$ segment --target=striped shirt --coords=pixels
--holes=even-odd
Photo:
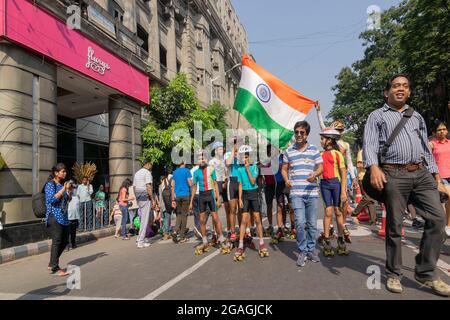
[[[200,193],[201,192],[207,191],[211,190],[214,190],[214,181],[216,181],[216,176],[215,169],[211,166],[203,166],[205,167],[200,167],[194,172],[193,177],[193,184],[196,185],[198,184]]]
[[[336,150],[327,150],[322,153],[323,165],[323,179],[330,179],[337,178],[341,181],[340,169],[346,169],[344,162],[344,158],[341,152]]]
[[[317,180],[311,183],[307,181],[308,177],[316,168],[319,164],[323,163],[323,161],[319,151],[316,146],[309,144],[304,151],[299,151],[297,148],[297,144],[290,147],[284,152],[283,163],[285,164],[289,164],[289,179],[292,183],[292,187],[290,193],[291,196],[301,196],[318,197],[318,191],[319,189]]]
[[[424,119],[418,112],[414,111],[413,115],[408,121],[405,126],[394,140],[387,153],[385,163],[394,164],[401,164],[420,163],[423,161],[430,173],[437,173],[438,169],[435,161],[428,144],[428,139],[427,130]],[[386,104],[382,107],[372,112],[368,117],[364,132],[363,153],[363,157],[365,160],[364,166],[367,168],[373,165],[380,165],[378,155],[381,151],[385,143],[403,116],[403,113],[409,108],[408,104],[403,112],[398,112]]]

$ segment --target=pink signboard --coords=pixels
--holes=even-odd
[[[149,77],[125,61],[105,49],[75,30],[71,29],[63,22],[26,0],[0,0],[0,6],[4,1],[6,5],[6,14],[2,19],[6,19],[5,36],[9,39],[44,55],[85,75],[117,90],[143,103],[149,104]],[[0,26],[0,35],[3,28]]]
[[[0,37],[4,36],[4,27],[5,19],[4,21],[5,13],[5,7],[4,9],[5,4],[4,0],[0,0]]]

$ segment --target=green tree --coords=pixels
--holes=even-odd
[[[188,84],[187,79],[185,74],[179,73],[169,84],[166,88],[151,88],[151,102],[147,108],[148,116],[142,126],[143,156],[152,160],[156,166],[172,165],[171,156],[172,148],[182,141],[172,141],[172,134],[179,129],[186,129],[192,138],[187,140],[187,147],[194,147],[198,148],[206,146],[194,146],[194,122],[197,121],[201,122],[203,130],[215,128],[221,130],[226,128],[225,117],[226,110],[223,106],[215,104],[205,109],[201,107],[199,101],[196,96],[194,88]]]
[[[364,40],[363,44],[366,48],[362,59],[357,61],[350,67],[344,67],[336,77],[338,83],[333,88],[335,95],[334,105],[328,116],[329,119],[342,119],[355,135],[355,144],[361,147],[365,122],[369,114],[384,103],[382,92],[388,79],[395,73],[405,73],[410,76],[412,84],[412,95],[409,103],[422,113],[429,127],[434,119],[449,120],[450,116],[447,106],[449,100],[449,89],[448,85],[450,56],[450,32],[448,27],[450,23],[449,0],[434,0],[430,1],[418,0],[405,0],[400,4],[383,12],[381,18],[381,28],[377,30],[368,30],[361,33],[360,38]]]

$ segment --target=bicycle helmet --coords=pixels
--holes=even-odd
[[[332,128],[325,128],[320,134],[321,136],[333,139],[339,139],[341,137],[341,133],[339,133],[336,129]]]
[[[338,130],[345,130],[345,123],[344,125],[343,121],[339,120],[335,120],[331,125],[331,128]]]
[[[252,150],[251,146],[245,145],[243,145],[239,147],[238,152],[240,154],[250,153],[253,152],[253,148]]]
[[[218,148],[223,147],[223,143],[218,141],[217,141],[213,143],[211,147],[212,147],[213,150],[216,150]]]

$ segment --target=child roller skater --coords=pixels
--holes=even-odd
[[[323,161],[323,177],[320,184],[321,193],[326,208],[325,211],[324,221],[323,254],[326,256],[334,256],[334,250],[331,245],[330,232],[330,225],[332,221],[333,211],[336,217],[336,222],[338,230],[337,251],[339,255],[348,255],[348,250],[344,238],[344,216],[339,208],[344,206],[347,201],[346,186],[346,169],[343,156],[336,141],[340,136],[339,132],[330,128],[325,128],[321,133],[321,144],[324,150],[322,155]]]
[[[206,233],[206,212],[209,207],[210,214],[212,215],[217,234],[219,237],[218,241],[221,246],[222,253],[228,253],[230,252],[222,232],[222,225],[216,209],[220,207],[220,197],[216,180],[216,174],[214,168],[207,164],[204,153],[200,151],[199,156],[199,168],[193,173],[193,189],[190,201],[189,210],[193,210],[193,201],[198,186],[199,192],[198,201],[200,213],[200,230],[202,237],[202,243],[195,248],[195,254],[200,255],[209,250],[209,246]]]
[[[250,211],[253,210],[253,214],[259,239],[259,253],[260,257],[268,257],[269,255],[267,248],[264,243],[262,222],[260,212],[260,206],[257,181],[259,171],[256,164],[250,164],[250,152],[252,152],[252,147],[244,145],[239,148],[239,155],[244,157],[244,165],[239,166],[237,175],[239,184],[239,205],[242,210],[242,219],[240,229],[239,245],[234,257],[234,261],[241,261],[245,259],[244,246],[244,239],[246,235],[246,229],[250,224]]]

